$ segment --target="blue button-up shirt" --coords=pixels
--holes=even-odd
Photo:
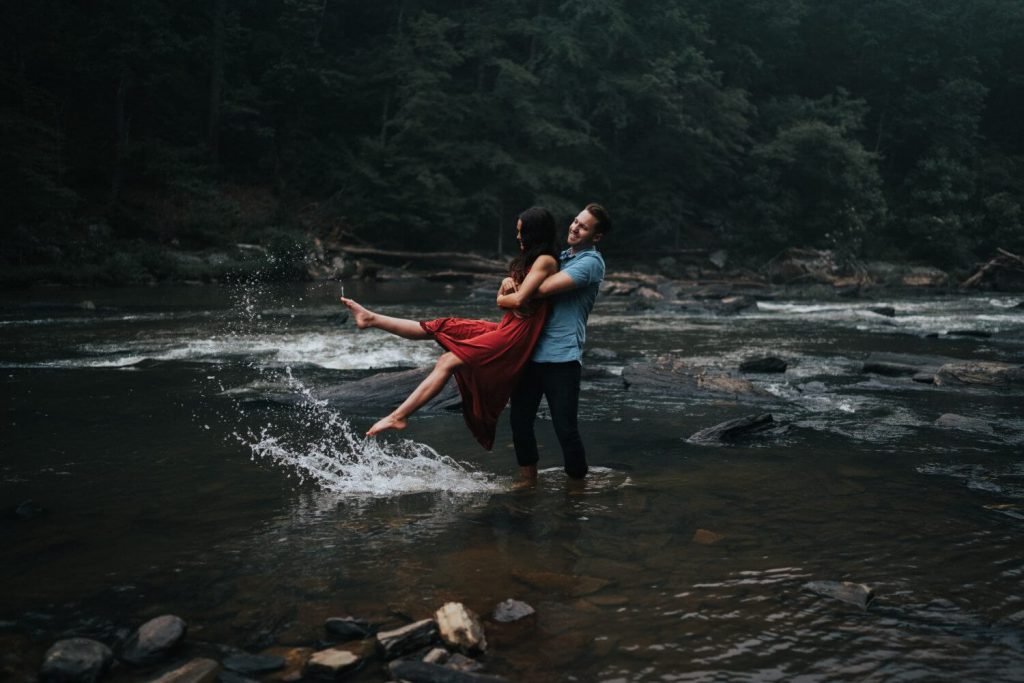
[[[574,361],[581,362],[587,321],[598,294],[605,270],[605,264],[602,256],[594,247],[574,253],[569,248],[559,255],[560,270],[568,274],[575,284],[575,288],[552,297],[552,308],[531,358],[533,362],[563,362]]]

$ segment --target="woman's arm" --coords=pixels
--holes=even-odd
[[[545,254],[536,259],[526,277],[516,291],[505,294],[498,294],[497,299],[497,305],[501,308],[513,310],[517,310],[527,303],[532,296],[537,292],[542,282],[548,277],[556,273],[558,268],[557,261],[552,257]]]

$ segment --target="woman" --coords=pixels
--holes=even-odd
[[[351,299],[342,297],[341,301],[349,309],[358,328],[374,327],[408,339],[435,339],[445,350],[432,371],[399,407],[373,425],[365,434],[374,436],[388,429],[405,429],[409,416],[440,392],[454,373],[462,398],[462,407],[467,426],[485,449],[491,450],[498,418],[532,352],[548,313],[548,302],[540,301],[524,310],[507,312],[499,323],[447,317],[422,322],[386,316],[369,311]],[[517,224],[517,238],[521,253],[510,265],[509,277],[504,280],[499,295],[514,291],[523,299],[529,299],[544,279],[558,271],[554,218],[546,209],[534,207],[520,214]]]

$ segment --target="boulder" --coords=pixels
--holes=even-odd
[[[950,413],[941,415],[935,422],[935,425],[941,427],[988,434],[993,434],[993,427],[987,422],[977,418],[972,418]]]
[[[379,631],[376,636],[378,645],[386,659],[391,659],[425,647],[437,641],[439,635],[437,622],[433,619],[424,619],[390,631]]]
[[[510,598],[498,604],[495,608],[492,617],[496,622],[507,623],[517,621],[535,614],[536,613],[533,607],[524,602]]]
[[[98,680],[113,662],[113,653],[105,644],[86,638],[71,638],[57,641],[46,651],[39,679],[45,683],[92,683]]]
[[[1006,363],[985,361],[959,361],[942,365],[935,375],[935,383],[939,385],[968,385],[1005,388],[1015,386],[1024,386],[1024,366]]]
[[[433,367],[423,367],[409,370],[379,373],[362,379],[349,382],[318,393],[318,398],[326,401],[332,407],[353,407],[378,409],[393,408],[401,403],[431,371]],[[454,380],[450,380],[438,395],[429,401],[421,410],[430,411],[456,411],[460,409],[461,400]]]
[[[827,284],[831,284],[837,276],[839,269],[832,252],[805,248],[791,248],[784,251],[772,259],[767,265],[767,273],[770,281],[787,284],[813,282]]]
[[[784,424],[776,423],[770,413],[748,416],[732,419],[711,427],[696,432],[686,440],[690,443],[704,445],[717,445],[735,443],[754,436],[776,436],[784,432],[789,428]]]
[[[174,615],[164,615],[146,622],[129,638],[120,655],[121,660],[134,665],[145,665],[155,663],[164,657],[185,638],[187,630],[187,624],[182,619]]]
[[[388,664],[388,669],[393,679],[410,683],[504,683],[508,680],[501,677],[457,670],[440,665],[414,660],[398,660]]]
[[[754,358],[743,361],[739,367],[739,371],[747,373],[784,373],[788,367],[787,361],[774,356],[766,356],[768,357]]]
[[[743,396],[754,398],[771,397],[769,393],[746,380],[694,367],[680,360],[662,357],[653,361],[633,363],[623,368],[622,379],[626,387],[631,390],[663,392],[672,394],[697,396],[711,394]]]
[[[368,622],[350,617],[334,617],[326,619],[325,628],[328,633],[336,639],[343,641],[358,640],[370,637],[373,633],[373,628]]]
[[[157,678],[153,679],[148,683],[213,683],[218,680],[220,665],[214,660],[206,658],[196,658],[183,665],[163,674]]]
[[[442,641],[450,647],[468,654],[475,654],[486,651],[487,645],[483,627],[478,618],[461,603],[453,602],[448,602],[436,611],[435,618]]]
[[[303,673],[304,677],[327,679],[335,679],[340,677],[344,674],[351,671],[359,665],[361,658],[353,652],[346,650],[330,648],[314,652],[307,661]]]
[[[873,352],[863,361],[862,372],[872,374],[878,374],[888,376],[912,376],[920,374],[934,375],[943,364],[961,362],[956,359],[942,356],[920,355],[899,353]]]
[[[803,589],[821,596],[835,599],[866,609],[874,599],[875,595],[873,590],[865,585],[851,582],[827,581],[811,581],[803,585]]]

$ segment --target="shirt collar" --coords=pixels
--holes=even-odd
[[[596,251],[596,247],[592,245],[588,248],[577,251],[574,253],[571,247],[565,249],[559,256],[559,261],[567,261],[581,254],[589,252]]]

